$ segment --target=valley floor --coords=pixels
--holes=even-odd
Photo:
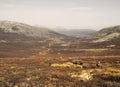
[[[51,53],[47,50],[38,54],[30,57],[28,58],[0,58],[0,87],[120,87],[120,55],[116,55],[110,54],[111,52],[111,50],[101,49],[83,49],[81,50],[85,52],[79,53],[81,52],[75,53],[77,52],[62,54],[64,53]],[[96,62],[99,61],[100,61],[102,66],[98,67],[96,66]],[[77,61],[82,62],[82,64],[78,64],[74,62]],[[108,53],[106,56],[104,53],[104,52]],[[115,50],[120,50],[118,49],[117,49]]]

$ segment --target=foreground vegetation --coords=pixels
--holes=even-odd
[[[94,87],[119,87],[120,85],[120,61],[119,57],[107,56],[106,57],[102,56],[87,56],[71,57],[68,55],[63,55],[59,56],[54,54],[55,55],[50,54],[44,55],[38,54],[38,55],[28,58],[1,58],[0,61],[0,87]],[[82,65],[78,64],[74,64],[76,63],[72,62],[77,60],[82,61],[83,64]],[[97,67],[96,64],[97,61],[101,61],[102,67]]]
[[[5,44],[1,43],[0,50],[0,54],[4,54],[0,56],[0,87],[120,87],[120,52],[118,43],[113,46],[113,45],[106,43],[91,43],[87,42],[86,43],[84,39],[75,38],[71,38],[63,39],[65,38],[57,39],[59,38],[53,39],[51,38],[47,39],[43,38],[46,40],[32,40],[28,41],[28,40],[12,42],[9,42]],[[99,60],[101,62],[101,66],[96,66],[96,65]],[[12,45],[16,47],[13,49]]]

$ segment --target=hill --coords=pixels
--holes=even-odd
[[[0,31],[8,34],[8,33],[11,34],[23,35],[29,37],[55,37],[60,36],[60,34],[53,31],[47,28],[33,26],[21,23],[17,22],[9,21],[0,21]]]
[[[56,40],[60,41],[60,38],[64,38],[65,36],[56,32],[53,31],[47,28],[37,27],[21,23],[17,22],[9,21],[0,21],[0,57],[21,57],[30,56],[47,49],[48,48],[44,48],[44,47],[48,47],[50,43],[56,42],[54,41]]]
[[[115,26],[109,27],[102,29],[99,31],[93,34],[93,37],[96,39],[92,42],[98,43],[96,42],[105,42],[112,41],[116,41],[120,40],[120,24],[119,26]]]

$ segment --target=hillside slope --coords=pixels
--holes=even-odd
[[[60,36],[60,34],[46,28],[32,26],[25,24],[17,22],[9,21],[0,21],[0,31],[8,34],[9,33],[20,35],[23,35],[29,37],[55,37]]]
[[[46,28],[43,28],[32,26],[25,24],[17,22],[7,21],[0,21],[0,58],[3,57],[21,57],[30,56],[40,52],[48,49],[49,44],[55,42],[56,38],[59,42],[60,38],[64,38],[65,36],[53,31]]]
[[[115,26],[102,29],[94,34],[93,35],[94,38],[96,38],[93,42],[97,43],[98,42],[104,42],[111,41],[120,40],[120,24],[119,26]]]

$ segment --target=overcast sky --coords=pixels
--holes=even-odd
[[[33,25],[44,26],[52,28],[57,27],[73,28],[90,29],[100,29],[104,27],[112,26],[116,25],[120,25],[120,0],[0,0],[0,20],[5,20],[16,21],[25,23]]]

